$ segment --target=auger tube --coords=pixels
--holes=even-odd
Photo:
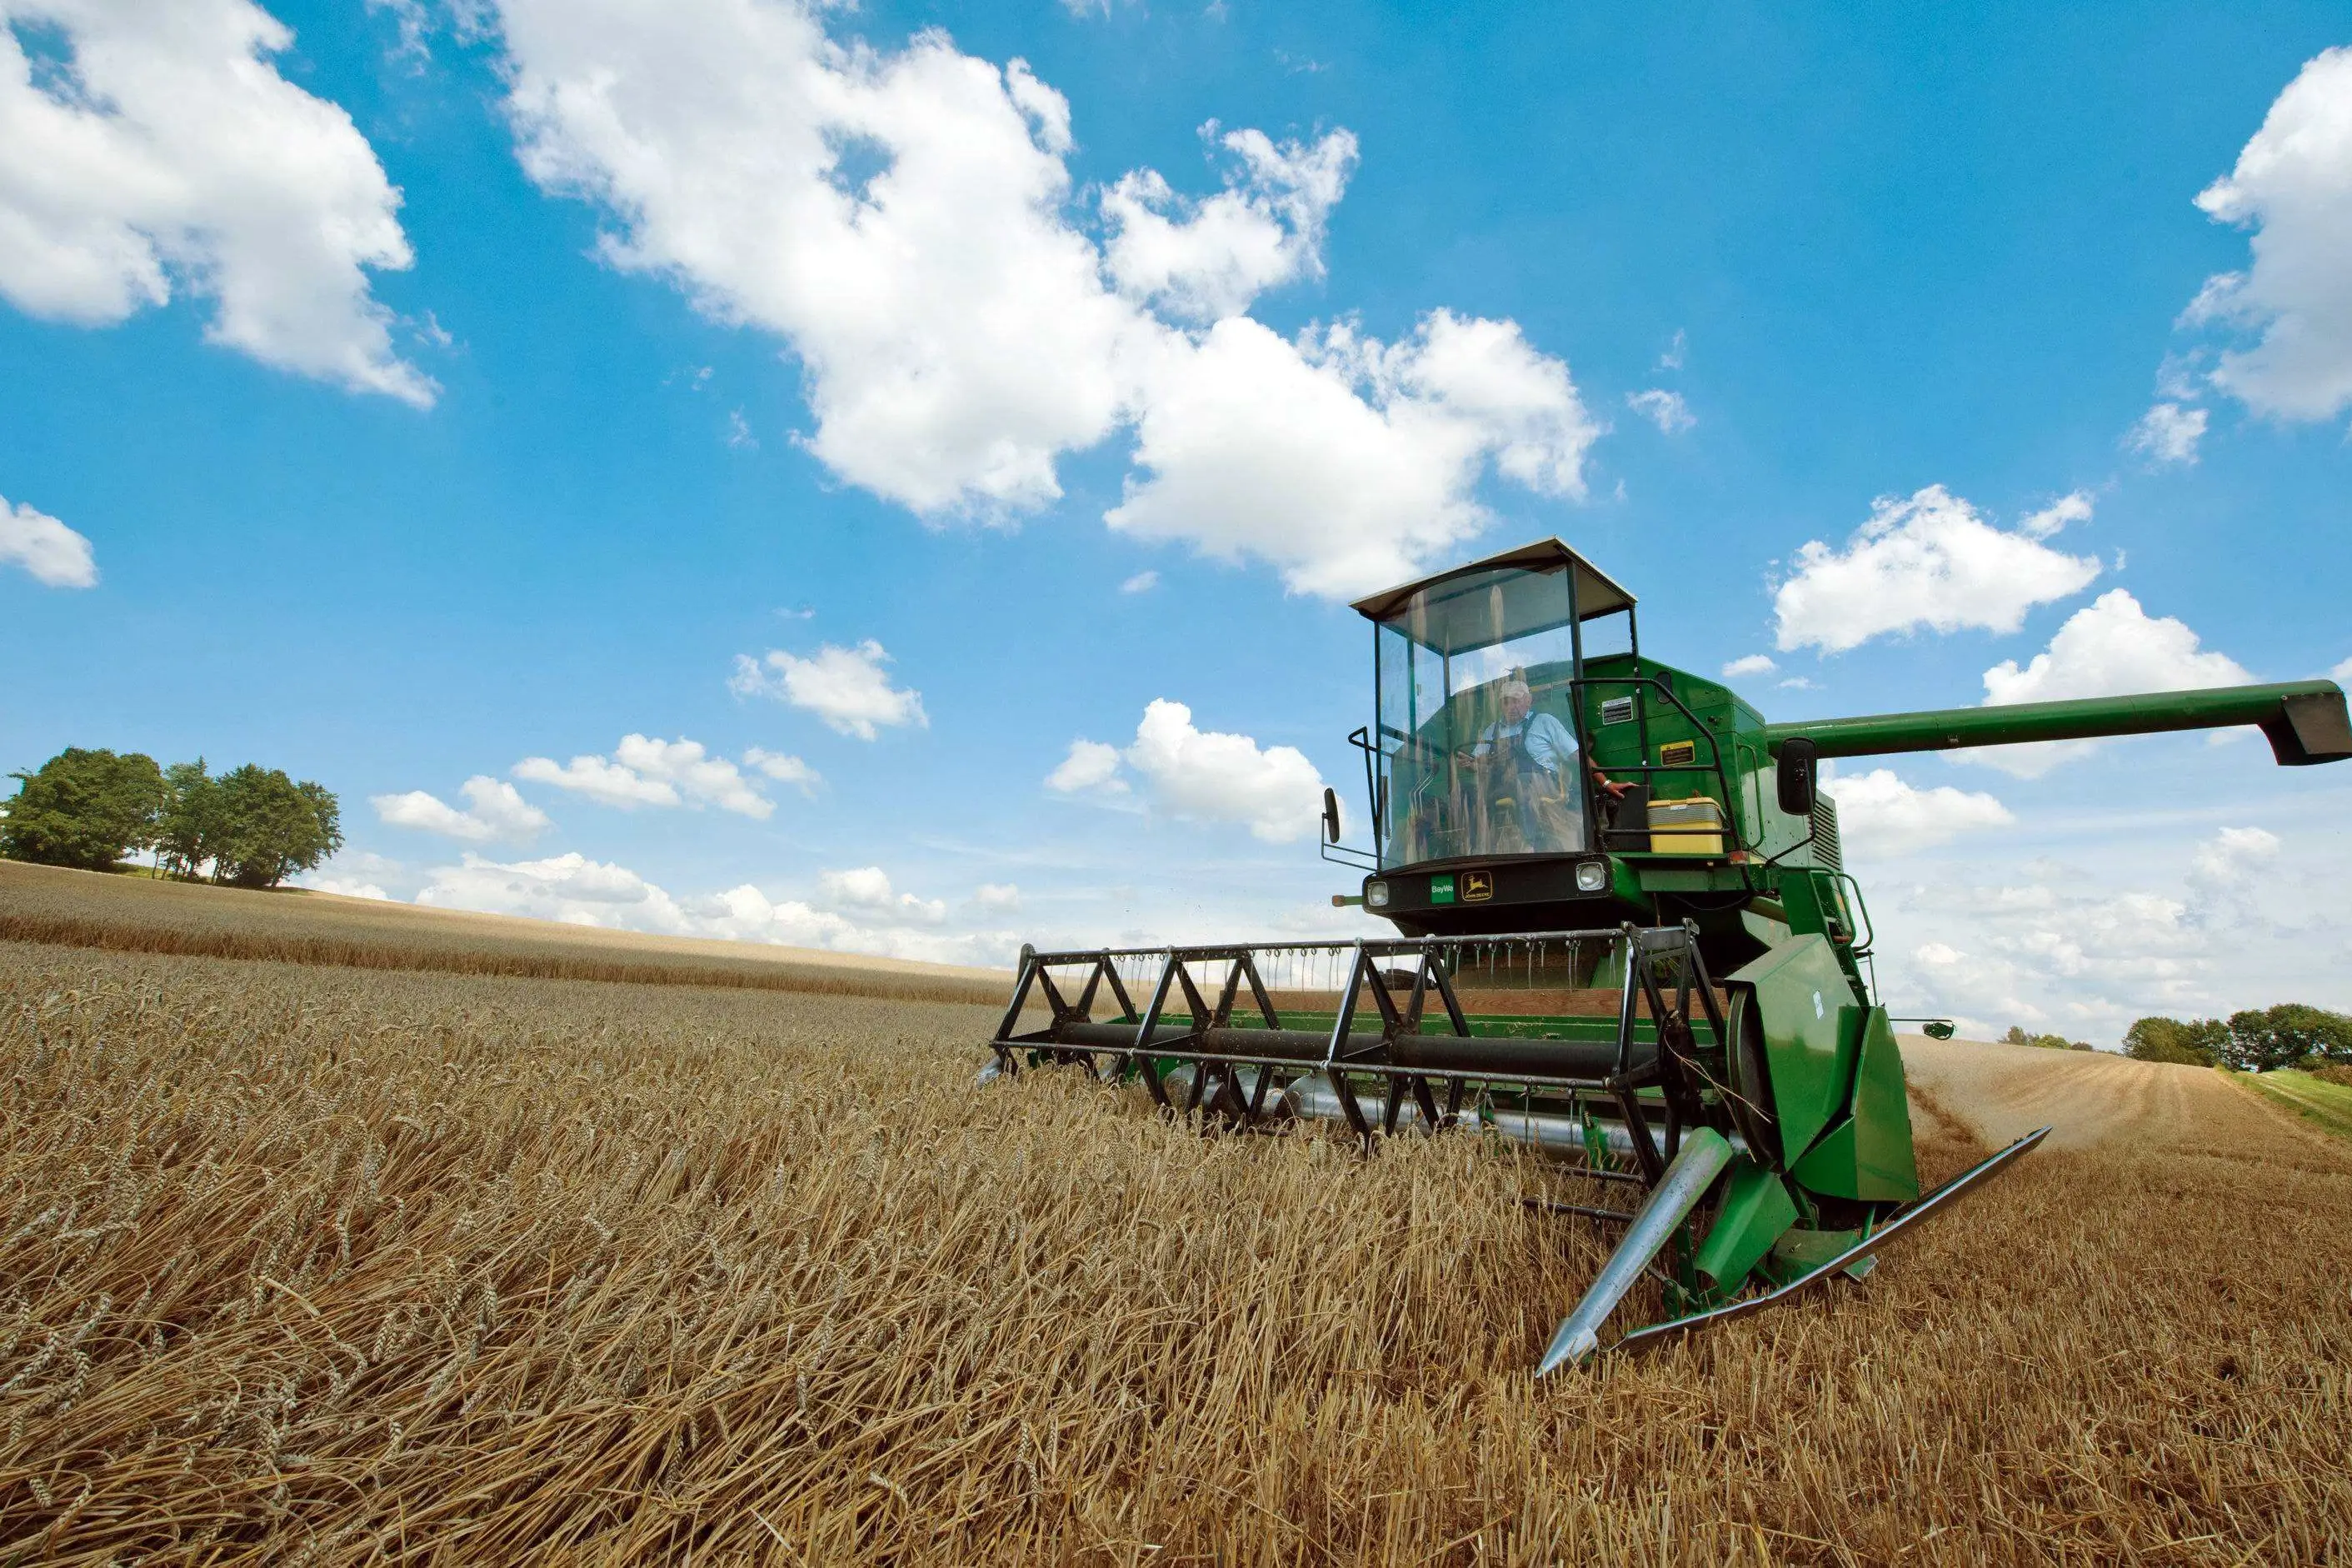
[[[1630,1129],[1620,1120],[1527,1110],[1489,1104],[1482,1113],[1466,1107],[1452,1123],[1463,1129],[1525,1145],[1535,1155],[1557,1163],[1588,1166],[1595,1142],[1607,1159],[1630,1169],[1637,1162],[1636,1146]],[[1292,1080],[1269,1105],[1269,1114],[1278,1120],[1296,1119],[1345,1124],[1345,1110],[1326,1073],[1318,1071]],[[1399,1121],[1400,1132],[1423,1133],[1432,1131],[1421,1118],[1417,1108],[1408,1102]],[[1727,1140],[1736,1153],[1747,1152],[1745,1141],[1735,1132]],[[1179,1067],[1169,1075],[1171,1087],[1188,1068]],[[1591,1129],[1592,1143],[1587,1142],[1587,1125]]]
[[[2352,734],[2343,689],[2333,681],[2315,680],[2047,702],[1996,705],[1769,724],[1763,727],[1767,749],[1777,755],[1785,742],[1798,737],[1811,742],[1821,758],[1851,757],[2251,725],[2262,728],[2282,765],[2305,765],[2352,758]]]
[[[1534,1153],[1557,1162],[1589,1164],[1589,1150],[1584,1134],[1587,1120],[1577,1116],[1538,1112],[1490,1105],[1479,1131],[1526,1145]],[[1631,1167],[1637,1158],[1632,1131],[1622,1121],[1593,1116],[1589,1122],[1605,1156]],[[1748,1152],[1746,1141],[1735,1131],[1726,1139],[1736,1154]]]
[[[1581,1362],[1599,1350],[1599,1330],[1734,1156],[1730,1143],[1713,1130],[1702,1128],[1685,1132],[1679,1152],[1637,1213],[1619,1247],[1574,1310],[1563,1321],[1544,1353],[1535,1375],[1541,1378],[1566,1363]]]
[[[1389,1058],[1395,1066],[1438,1075],[1489,1073],[1549,1074],[1596,1081],[1616,1069],[1617,1042],[1400,1034],[1388,1040]],[[1328,1031],[1217,1026],[1197,1034],[1186,1025],[1156,1026],[1145,1053],[1153,1048],[1198,1048],[1202,1054],[1222,1060],[1319,1063],[1330,1047]],[[1058,1024],[1052,1032],[1055,1045],[1098,1051],[1126,1053],[1137,1048],[1138,1027],[1125,1023]],[[1637,1041],[1633,1065],[1644,1066],[1656,1056],[1654,1042]]]

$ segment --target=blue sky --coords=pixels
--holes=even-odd
[[[1700,672],[1767,657],[1734,683],[1773,719],[2326,673],[2351,661],[2352,6],[2016,8],[1969,16],[1717,6],[1671,16],[1212,6],[793,9],[773,0],[334,5],[0,0],[0,766],[27,767],[69,742],[279,765],[341,794],[352,842],[320,886],[612,924],[989,963],[1038,942],[1360,931],[1308,836],[1316,783],[1361,779],[1344,735],[1368,714],[1368,636],[1343,599],[1419,568],[1557,532],[1641,595],[1645,648]],[[1972,763],[1910,757],[1839,781],[1895,1004],[2110,1040],[2133,1016],[2302,999],[2352,1005],[2346,769],[2277,771],[2258,741],[2181,737]]]

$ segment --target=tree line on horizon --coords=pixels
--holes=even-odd
[[[2212,1018],[2184,1020],[2154,1016],[2137,1020],[2124,1036],[2126,1054],[2137,1059],[2261,1072],[2283,1068],[2315,1068],[2352,1066],[2352,1016],[2311,1005],[2292,1003],[2233,1013],[2226,1020]]]
[[[215,776],[203,759],[163,767],[145,753],[68,747],[33,771],[7,774],[20,782],[16,794],[0,807],[0,858],[90,870],[113,871],[134,853],[151,850],[166,876],[251,888],[274,888],[292,874],[312,868],[341,847],[340,805],[334,794],[313,781],[294,782],[284,771],[247,763]]]

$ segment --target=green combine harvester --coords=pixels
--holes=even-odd
[[[2048,1131],[2036,1131],[1923,1196],[1893,1021],[1875,995],[1870,922],[1859,886],[1842,866],[1835,803],[1816,786],[1821,759],[2254,724],[2287,766],[2352,758],[2344,691],[2319,681],[1771,724],[1722,685],[1643,656],[1632,595],[1559,541],[1547,540],[1358,601],[1373,629],[1376,723],[1349,737],[1363,758],[1373,847],[1345,849],[1337,795],[1324,794],[1324,855],[1365,871],[1356,902],[1401,933],[1335,942],[1024,952],[985,1079],[1055,1064],[1141,1085],[1159,1106],[1216,1129],[1333,1121],[1361,1140],[1463,1129],[1522,1143],[1634,1201],[1542,1205],[1623,1228],[1622,1244],[1542,1354],[1539,1374],[1594,1354],[1610,1317],[1646,1271],[1664,1277],[1666,1320],[1614,1340],[1633,1348],[1769,1306],[1839,1273],[1860,1277],[1895,1237],[2012,1163]]]

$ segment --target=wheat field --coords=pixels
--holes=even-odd
[[[109,952],[0,942],[0,1563],[2342,1563],[2352,1537],[2352,1163],[2344,1148],[2236,1090],[2246,1121],[2048,1151],[1886,1257],[1869,1280],[1660,1352],[1534,1384],[1532,1358],[1604,1256],[1595,1231],[1518,1201],[1574,1184],[1470,1134],[1401,1143],[1369,1160],[1322,1136],[1203,1138],[1124,1096],[1049,1072],[972,1092],[989,1008],[916,1000]],[[1955,1169],[1981,1147],[1949,1085],[1916,1108],[1932,1174]]]
[[[110,951],[209,956],[373,969],[757,989],[1003,1005],[1012,973],[751,942],[667,936],[335,895],[292,888],[259,890],[88,872],[0,859],[0,941],[56,943]]]

